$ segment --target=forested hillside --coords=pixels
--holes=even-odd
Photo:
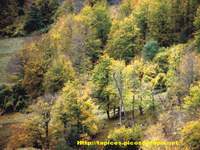
[[[98,149],[113,150],[200,150],[200,14],[200,0],[194,0],[34,0],[1,0],[0,5],[0,34],[2,38],[27,36],[32,37],[25,41],[24,46],[14,53],[8,63],[6,68],[8,81],[0,85],[0,142],[0,148],[10,150],[24,148],[57,150],[94,150]]]

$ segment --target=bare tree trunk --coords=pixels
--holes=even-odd
[[[120,110],[119,117],[119,123],[121,126],[122,122],[122,109],[124,108],[123,99],[123,95],[122,91],[123,83],[122,78],[118,78],[118,80],[115,75],[114,73],[113,75],[113,79],[114,77],[115,82],[119,95],[120,100],[119,103]],[[122,74],[120,71],[120,77],[121,77],[121,73]],[[125,117],[125,114],[124,115]]]

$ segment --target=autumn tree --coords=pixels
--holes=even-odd
[[[101,52],[101,41],[97,36],[96,32],[97,33],[95,28],[92,28],[88,23],[90,18],[91,17],[86,15],[88,11],[86,10],[89,9],[91,8],[85,7],[80,14],[73,16],[70,15],[62,17],[59,20],[55,25],[50,32],[51,32],[50,36],[52,41],[55,45],[57,50],[63,53],[69,58],[72,63],[72,66],[75,67],[76,71],[82,73],[89,70],[93,67],[93,63],[95,63],[98,59]]]
[[[61,129],[63,129],[63,131],[64,137],[66,141],[70,146],[75,147],[78,140],[85,139],[89,139],[98,132],[98,118],[95,113],[96,109],[96,107],[89,96],[90,90],[86,88],[81,86],[76,80],[75,82],[67,83],[63,90],[61,95],[58,99],[53,107],[54,120],[61,125]]]
[[[25,89],[26,89],[28,93],[32,98],[40,95],[43,94],[44,90],[43,86],[44,76],[54,57],[55,57],[55,53],[54,48],[50,43],[48,36],[45,36],[40,39],[40,42],[37,41],[33,42],[25,48],[24,52],[23,50],[21,61],[23,62],[23,70],[22,68],[23,74],[22,84]]]
[[[199,56],[194,52],[192,52],[188,51],[188,47],[186,47],[182,45],[184,49],[177,49],[177,51],[173,53],[171,53],[170,60],[171,58],[170,63],[173,63],[169,66],[171,67],[174,65],[175,68],[170,68],[170,69],[167,74],[167,83],[172,85],[168,85],[169,87],[169,94],[170,98],[172,95],[175,99],[174,104],[178,103],[178,104],[180,107],[183,102],[183,98],[189,93],[189,90],[192,84],[199,80]],[[185,54],[185,56],[183,52],[187,53]],[[176,55],[175,57],[175,53],[177,53]]]
[[[44,87],[46,91],[47,92],[54,93],[60,90],[64,87],[64,85],[67,81],[72,80],[74,79],[75,73],[72,67],[70,62],[67,62],[66,58],[62,56],[60,56],[56,59],[55,59],[52,65],[52,67],[51,65],[46,73],[45,72],[44,79]]]
[[[25,147],[29,146],[30,147],[45,149],[49,149],[53,148],[54,145],[56,140],[57,135],[55,128],[55,126],[51,124],[51,118],[52,120],[51,113],[51,107],[52,101],[46,99],[40,98],[36,104],[31,106],[32,109],[34,113],[29,117],[24,120],[23,123],[18,124],[18,127],[14,127],[14,130],[16,134],[13,135],[15,136],[11,136],[10,139],[8,146],[15,149],[18,148]]]

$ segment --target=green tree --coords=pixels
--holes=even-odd
[[[130,62],[135,55],[138,54],[141,45],[140,38],[140,33],[134,20],[132,16],[130,16],[120,21],[113,21],[113,22],[110,34],[109,35],[108,43],[106,49],[106,50],[110,57],[112,57],[115,59],[119,59],[127,61],[125,62]]]
[[[97,35],[101,40],[103,44],[105,44],[107,40],[108,36],[109,31],[110,33],[111,23],[111,18],[109,16],[108,9],[105,4],[100,4],[102,5],[98,5],[94,7],[94,18],[93,16],[94,21],[92,22],[92,26],[94,26],[95,27],[97,31]]]
[[[144,58],[148,60],[152,60],[158,52],[159,50],[159,45],[157,41],[155,41],[151,40],[153,41],[149,41],[144,45],[143,52]]]
[[[8,113],[20,111],[26,107],[29,102],[29,98],[27,93],[25,89],[23,87],[20,82],[11,86],[9,85],[1,85],[0,88],[0,100],[1,98],[0,107],[0,111],[3,115],[3,113]]]
[[[94,30],[95,33],[98,39],[100,39],[102,44],[101,45],[102,49],[106,43],[108,37],[108,33],[110,32],[111,25],[111,21],[108,10],[106,3],[99,3],[94,6],[95,7],[85,6],[80,13],[81,16],[85,18],[84,22],[90,29]]]
[[[109,120],[110,118],[110,111],[113,106],[113,102],[110,96],[111,95],[110,91],[108,87],[110,83],[111,73],[111,59],[107,56],[102,56],[99,61],[99,62],[95,67],[93,71],[92,79],[93,83],[93,97],[97,99],[99,105],[105,110],[106,110],[107,116]]]
[[[133,14],[136,19],[137,24],[141,31],[144,40],[154,39],[158,41],[158,43],[162,46],[168,46],[174,43],[175,42],[184,42],[188,40],[192,33],[194,29],[192,23],[194,20],[195,13],[197,9],[199,3],[198,0],[169,0],[171,1],[163,0],[164,1],[157,0],[153,1],[147,0],[143,0],[138,2],[135,6]]]
[[[148,28],[149,26],[149,37],[151,37],[156,40],[157,40],[159,44],[163,46],[167,46],[173,43],[173,34],[171,24],[171,17],[169,17],[170,15],[170,2],[167,0],[159,1],[161,0],[157,0],[155,1],[151,1],[149,7]]]
[[[33,31],[38,30],[45,27],[45,26],[42,21],[42,16],[40,10],[36,5],[34,2],[31,7],[27,17],[27,22],[26,22],[24,27],[25,31],[27,31],[29,33]]]
[[[57,9],[59,4],[58,1],[54,0],[48,0],[40,1],[42,0],[38,0],[34,2],[33,3],[30,8],[28,12],[26,17],[26,21],[24,27],[25,31],[29,32],[28,33],[45,28],[47,28],[52,22],[53,24],[53,15],[55,14],[56,10]]]

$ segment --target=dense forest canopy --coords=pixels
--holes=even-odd
[[[10,126],[12,133],[5,144],[0,147],[11,149],[31,147],[38,149],[103,149],[107,150],[116,149],[150,150],[155,149],[175,149],[180,150],[184,149],[199,150],[200,146],[200,39],[200,0],[194,0],[64,0],[1,0],[0,5],[0,36],[3,38],[19,36],[32,36],[32,40],[27,41],[24,47],[15,53],[9,63],[8,71],[9,83],[0,85],[0,111],[3,116],[18,112],[31,116],[24,119],[17,125]],[[134,145],[80,146],[76,144],[79,140],[92,141],[108,141],[121,142],[128,141],[132,142],[147,141],[162,141],[169,142],[178,141],[178,145]]]

